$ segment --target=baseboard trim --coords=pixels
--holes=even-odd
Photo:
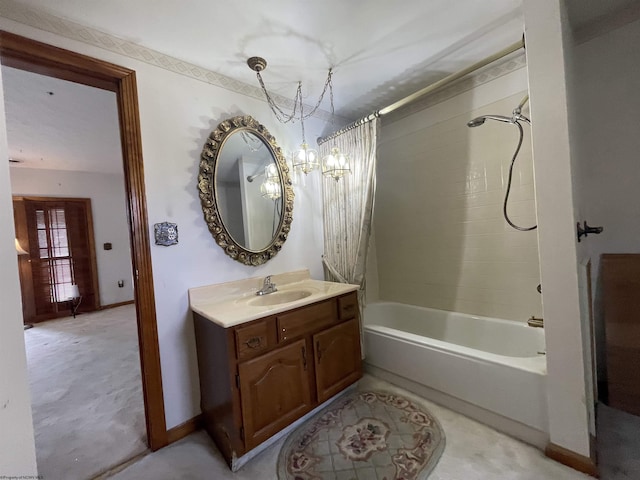
[[[134,304],[134,300],[131,300],[127,301],[110,304],[104,305],[102,305],[97,309],[101,310],[104,310],[118,307],[126,305]]]
[[[549,442],[545,450],[545,455],[550,458],[569,467],[581,472],[597,478],[599,477],[598,469],[594,461],[590,458],[584,456],[560,446]]]
[[[168,445],[178,441],[203,427],[203,415],[199,414],[183,423],[168,430],[167,431],[167,435]]]

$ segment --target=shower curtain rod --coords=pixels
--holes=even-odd
[[[423,96],[443,87],[483,67],[516,51],[525,46],[524,37],[521,40],[484,59],[427,86],[416,92],[381,109],[361,118],[341,129],[327,136],[317,138],[317,144],[320,145],[350,130],[381,116],[388,114]]]

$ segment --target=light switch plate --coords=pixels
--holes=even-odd
[[[168,246],[178,244],[178,228],[177,224],[166,222],[154,224],[155,245]]]

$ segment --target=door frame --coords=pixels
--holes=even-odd
[[[148,446],[154,451],[168,445],[164,405],[154,292],[146,202],[139,112],[135,71],[127,68],[0,30],[0,63],[7,66],[103,89],[115,92],[117,97],[120,133],[121,138],[128,219],[129,223],[135,300]]]

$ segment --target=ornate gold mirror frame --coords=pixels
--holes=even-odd
[[[275,139],[264,126],[249,115],[235,117],[222,121],[206,140],[201,156],[198,180],[198,188],[205,221],[215,241],[229,257],[246,265],[257,266],[265,263],[277,254],[286,240],[291,227],[294,194],[288,168],[283,154]],[[256,251],[248,249],[236,242],[223,222],[216,192],[216,180],[217,168],[223,146],[232,133],[243,131],[252,133],[261,139],[269,150],[279,171],[282,195],[282,211],[279,224],[269,245],[262,249]]]

